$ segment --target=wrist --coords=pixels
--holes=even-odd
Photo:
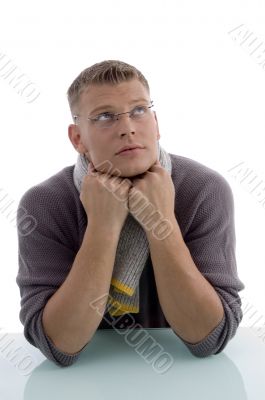
[[[85,235],[86,234],[92,233],[94,237],[95,236],[99,235],[102,239],[102,235],[105,238],[110,238],[111,240],[115,239],[118,240],[120,236],[121,228],[114,226],[110,226],[99,223],[98,222],[90,221],[87,226]]]
[[[155,225],[150,228],[152,229],[145,230],[146,235],[148,240],[151,241],[160,241],[165,239],[173,235],[174,236],[178,236],[182,237],[180,230],[180,229],[176,220],[174,216],[174,220],[173,218],[165,218],[161,220],[159,224],[153,224]]]

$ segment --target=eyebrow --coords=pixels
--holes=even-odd
[[[91,110],[90,115],[92,115],[96,113],[97,112],[111,110],[113,110],[114,106],[110,105],[102,105],[96,108],[92,111]],[[140,99],[135,99],[130,102],[130,104],[136,103],[141,101],[144,102],[149,102],[151,101],[143,98],[138,98]]]

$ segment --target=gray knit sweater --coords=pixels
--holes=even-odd
[[[68,166],[49,178],[26,191],[20,200],[17,215],[18,244],[19,250],[18,258],[19,268],[16,280],[20,290],[21,298],[20,320],[24,326],[24,335],[29,342],[36,347],[49,359],[61,366],[67,366],[74,363],[84,348],[74,355],[70,355],[57,349],[45,333],[42,324],[42,313],[49,298],[56,292],[67,276],[82,242],[87,224],[87,217],[73,181],[73,173],[74,165]],[[235,253],[234,205],[231,188],[224,177],[217,172],[191,159],[169,153],[172,163],[172,178],[175,189],[175,214],[185,242],[197,267],[203,275],[214,287],[222,302],[225,314],[223,320],[205,339],[195,344],[182,341],[195,356],[202,357],[221,352],[229,341],[235,334],[242,317],[241,302],[238,292],[245,287],[238,277]],[[158,297],[150,253],[139,282],[140,298],[140,310],[138,314],[110,317],[107,310],[98,328],[99,329],[127,328],[133,319],[144,328],[170,327],[163,314]],[[28,214],[32,220],[37,219],[36,227],[21,228],[20,220],[22,210]]]

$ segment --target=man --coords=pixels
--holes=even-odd
[[[21,294],[21,307],[20,318],[25,328],[24,333],[28,341],[41,350],[46,357],[60,365],[71,365],[99,328],[127,329],[135,324],[141,327],[170,327],[195,356],[202,357],[219,353],[234,335],[242,318],[241,301],[238,292],[245,287],[238,277],[235,256],[235,243],[233,197],[227,181],[217,172],[193,160],[165,152],[159,144],[160,135],[156,113],[152,109],[153,105],[147,80],[135,67],[121,61],[109,60],[94,65],[81,72],[68,89],[68,99],[74,123],[69,125],[68,133],[70,141],[79,154],[76,165],[66,167],[55,175],[28,190],[21,199],[19,209],[23,207],[37,220],[36,228],[27,234],[19,235],[19,269],[17,280]],[[139,149],[121,151],[125,147],[135,148]]]

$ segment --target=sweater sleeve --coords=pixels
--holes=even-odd
[[[19,268],[16,280],[20,290],[21,300],[20,320],[24,326],[24,333],[25,337],[30,343],[36,347],[50,360],[61,366],[67,366],[73,364],[78,357],[82,349],[77,354],[68,354],[57,349],[50,339],[45,333],[42,323],[42,316],[45,305],[49,299],[61,285],[65,279],[70,269],[75,257],[75,252],[71,247],[66,244],[69,242],[69,228],[66,219],[68,217],[61,214],[59,200],[54,192],[46,187],[36,186],[27,191],[20,200],[17,213],[18,253],[18,260]],[[26,218],[24,221],[24,226],[19,222],[21,209],[35,222],[31,230],[26,228]]]
[[[180,338],[194,356],[205,357],[214,354],[220,353],[234,336],[243,316],[241,308],[241,300],[238,292],[245,287],[238,277],[235,250],[236,245],[234,219],[234,203],[232,191],[226,179],[218,173],[214,171],[204,182],[203,187],[200,188],[198,197],[195,202],[197,205],[194,211],[193,218],[186,236],[185,237],[185,242],[197,267],[202,274],[214,288],[222,303],[224,311],[224,317],[220,322],[204,339],[197,343],[193,344],[186,341]]]

